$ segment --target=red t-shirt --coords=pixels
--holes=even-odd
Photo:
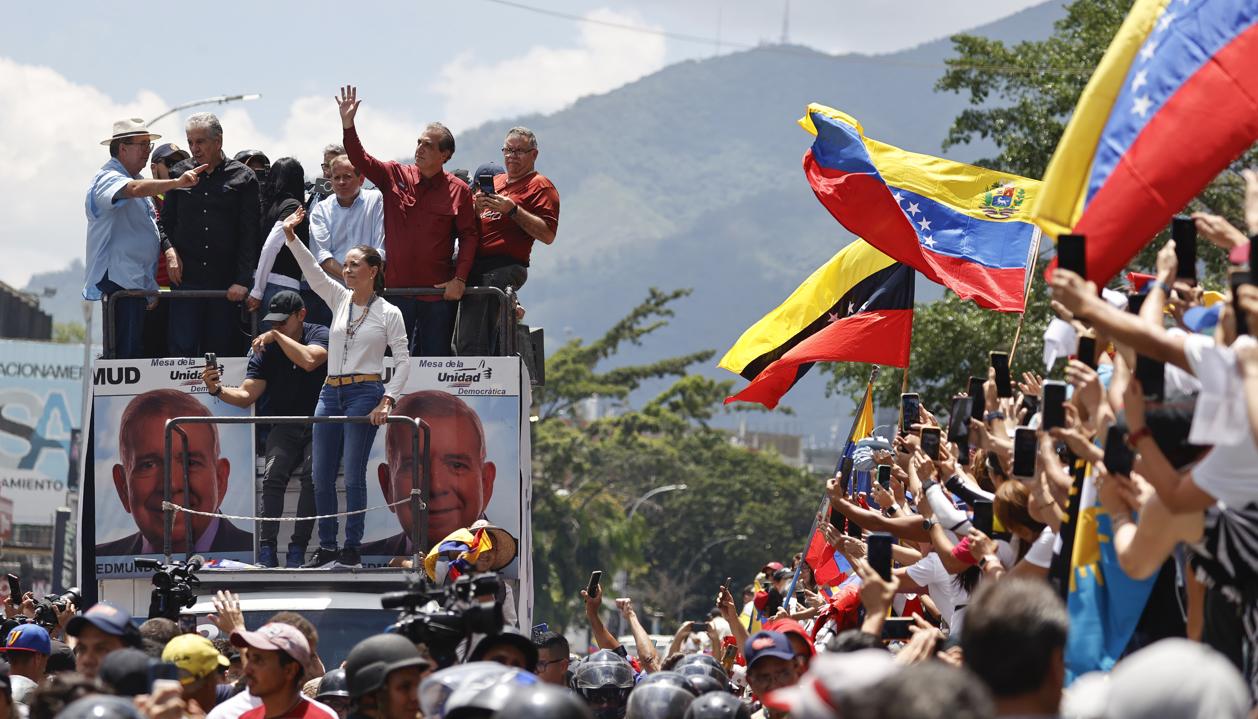
[[[494,177],[495,192],[512,200],[521,208],[541,218],[553,233],[557,230],[560,205],[559,196],[556,189],[549,179],[539,173],[535,172],[527,177],[508,183],[506,173]],[[513,219],[487,208],[481,212],[481,240],[477,253],[477,257],[508,256],[528,266],[534,238],[527,234]]]
[[[276,719],[339,719],[336,714],[330,714],[325,710],[303,696],[291,709]],[[240,715],[239,719],[266,719],[266,708],[264,704],[260,704]]]

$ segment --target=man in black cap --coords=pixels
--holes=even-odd
[[[270,163],[269,158],[260,150],[252,149],[248,149],[237,152],[233,159],[236,161],[244,164],[252,170],[257,178],[260,184],[264,183],[269,173]]]
[[[348,655],[344,666],[351,702],[351,714],[372,719],[413,719],[419,712],[418,686],[425,673],[432,665],[409,640],[397,634],[383,634],[370,637],[358,643]]]
[[[112,652],[129,647],[138,648],[142,642],[137,628],[131,622],[131,616],[127,611],[106,602],[100,602],[83,614],[71,618],[66,627],[66,634],[77,639],[74,648],[77,671],[90,678],[97,677],[103,659]]]
[[[298,292],[283,290],[273,297],[263,322],[272,327],[254,339],[244,382],[239,388],[221,385],[218,367],[206,367],[201,376],[211,394],[236,407],[249,408],[265,393],[265,413],[270,416],[312,416],[326,373],[328,327],[305,322],[306,308]],[[315,507],[311,473],[312,430],[310,425],[274,425],[267,437],[262,489],[261,517],[278,517],[282,515],[285,489],[295,475],[301,483],[297,516],[315,516]],[[278,522],[263,522],[260,528],[258,561],[265,567],[278,567]],[[286,558],[287,567],[301,567],[312,531],[313,519],[296,522]]]

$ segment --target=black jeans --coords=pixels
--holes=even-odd
[[[266,444],[265,465],[263,473],[260,517],[279,517],[283,514],[285,490],[291,478],[296,477],[301,484],[296,515],[300,517],[313,517],[316,512],[311,472],[312,460],[312,430],[310,426],[294,425],[276,425],[271,427]],[[290,544],[306,549],[312,534],[314,520],[296,521]],[[264,521],[260,525],[259,544],[273,546],[277,544],[278,522]]]
[[[498,326],[499,298],[490,296],[465,294],[460,303],[455,344],[456,356],[477,356],[496,355],[501,352]],[[493,287],[504,290],[509,286],[518,290],[527,280],[527,268],[518,264],[508,264],[485,270],[475,263],[469,275],[468,286]]]

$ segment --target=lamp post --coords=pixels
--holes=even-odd
[[[690,578],[691,572],[696,562],[700,556],[705,556],[709,549],[720,544],[737,541],[746,541],[749,537],[744,534],[737,534],[714,540],[706,544],[697,552],[692,557],[683,574],[683,584],[688,594],[690,586]],[[686,605],[685,600],[679,604],[677,617],[679,622]]]
[[[217,104],[225,104],[229,102],[240,101],[249,101],[258,99],[262,96],[257,93],[250,93],[246,94],[223,95],[195,100],[178,105],[155,117],[147,123],[150,127],[158,121],[166,117],[182,110],[202,105]]]
[[[631,505],[627,517],[631,520],[642,503],[657,495],[671,491],[680,491],[688,489],[688,485],[682,483],[680,484],[670,484],[661,486],[650,490],[635,500]]]

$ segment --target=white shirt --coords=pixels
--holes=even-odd
[[[283,221],[277,221],[266,238],[261,251],[255,277],[254,286],[249,295],[260,301],[263,297],[267,283],[275,284],[295,290],[300,290],[300,278],[292,278],[279,273],[273,273],[272,269],[279,252],[286,242],[286,236],[283,230]]]
[[[962,617],[957,611],[957,606],[967,604],[969,600],[968,592],[956,585],[955,576],[947,571],[937,553],[931,552],[922,559],[906,568],[907,575],[918,585],[927,587],[930,596],[940,611],[942,619],[949,624],[950,634],[959,635]]]
[[[249,710],[260,705],[261,701],[258,697],[254,696],[246,689],[217,705],[206,715],[206,719],[236,719]],[[326,705],[302,695],[316,707],[327,714],[327,719],[339,719],[337,713]]]
[[[349,207],[342,206],[335,195],[325,198],[313,207],[310,217],[310,243],[314,257],[320,263],[331,258],[343,264],[346,253],[355,246],[365,244],[376,248],[384,259],[383,201],[381,191],[363,189]]]
[[[329,376],[360,374],[383,374],[384,352],[386,345],[391,349],[394,360],[393,374],[385,388],[385,393],[395,399],[400,398],[409,373],[409,356],[407,336],[401,311],[381,297],[376,297],[366,308],[353,305],[351,291],[328,277],[317,264],[313,255],[299,240],[288,245],[311,287],[331,308],[333,317],[329,334],[327,370]],[[369,312],[351,339],[347,333],[351,312],[356,322],[365,309]]]
[[[1209,336],[1193,335],[1186,339],[1184,347],[1186,357],[1201,385],[1202,390],[1198,402],[1197,413],[1203,413],[1203,404],[1213,397],[1222,404],[1217,409],[1242,410],[1239,416],[1244,419],[1243,430],[1235,433],[1236,442],[1232,444],[1216,444],[1192,470],[1192,479],[1197,486],[1216,499],[1230,507],[1241,508],[1258,499],[1258,452],[1244,412],[1245,394],[1242,380],[1238,372],[1235,354],[1231,347],[1217,346]]]

